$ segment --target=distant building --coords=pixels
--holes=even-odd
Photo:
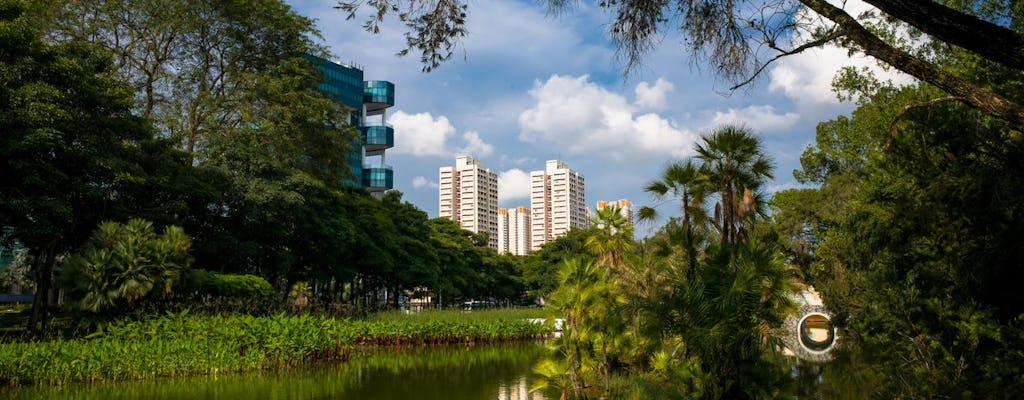
[[[626,218],[628,225],[634,225],[633,203],[626,199],[621,199],[616,201],[598,201],[597,204],[596,210],[599,211],[612,205],[616,205],[619,207],[621,215]]]
[[[585,184],[583,175],[569,168],[567,164],[558,160],[548,160],[544,171],[531,171],[531,250],[535,250],[558,237],[565,235],[572,227],[586,228],[589,224],[585,195]]]
[[[394,128],[387,123],[387,109],[395,104],[395,89],[393,83],[385,81],[364,81],[362,68],[341,64],[315,56],[306,56],[322,74],[324,78],[316,87],[350,113],[348,122],[360,130],[361,136],[356,144],[357,149],[348,159],[354,179],[350,184],[363,187],[378,197],[385,191],[394,188],[393,168],[385,163],[385,150],[394,147]]]
[[[526,207],[509,208],[502,208],[498,210],[498,253],[508,253],[516,255],[527,255],[531,250],[531,210]]]
[[[451,219],[459,223],[462,228],[476,233],[485,232],[489,234],[489,247],[498,248],[498,178],[495,172],[482,166],[478,161],[468,156],[461,156],[456,158],[456,166],[440,167],[439,190],[440,194],[439,205],[439,216]]]

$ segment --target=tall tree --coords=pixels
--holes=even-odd
[[[725,242],[732,248],[734,253],[738,243],[747,239],[748,235],[746,225],[747,217],[757,212],[758,204],[764,201],[759,191],[768,178],[772,178],[773,165],[770,159],[764,152],[759,138],[748,128],[733,126],[724,126],[702,136],[702,142],[696,146],[697,157],[701,162],[702,173],[707,181],[711,191],[717,194],[719,202],[715,205],[715,221]]]
[[[37,19],[55,41],[71,40],[90,41],[113,52],[118,73],[136,89],[136,112],[155,121],[162,133],[174,139],[189,156],[188,164],[211,162],[220,165],[241,139],[247,146],[270,147],[278,162],[341,185],[337,176],[346,174],[345,157],[356,132],[342,129],[349,114],[314,89],[320,75],[304,57],[311,55],[325,56],[327,51],[313,41],[319,35],[310,19],[297,14],[281,0],[240,1],[232,0],[167,2],[151,0],[45,1],[35,5]]]
[[[93,46],[79,42],[69,42],[56,45],[46,43],[25,13],[26,5],[19,1],[5,0],[0,3],[0,122],[0,161],[0,222],[9,238],[16,239],[30,249],[36,284],[36,295],[28,330],[35,331],[41,322],[45,325],[54,266],[57,257],[80,245],[100,220],[118,203],[118,187],[133,180],[133,154],[142,143],[152,138],[152,129],[144,120],[131,114],[132,92],[130,88],[114,79],[109,54]]]

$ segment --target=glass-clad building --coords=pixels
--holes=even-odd
[[[394,105],[395,95],[394,84],[387,81],[363,81],[363,69],[357,67],[338,63],[315,56],[307,56],[318,70],[323,74],[322,80],[316,87],[350,112],[349,122],[360,130],[361,134],[356,152],[349,157],[349,163],[352,167],[352,173],[360,182],[351,182],[363,187],[376,195],[393,188],[393,168],[385,163],[385,153],[387,149],[394,147],[394,128],[387,123],[387,110]]]

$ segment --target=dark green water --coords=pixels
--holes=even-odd
[[[382,399],[447,400],[456,399],[541,400],[542,395],[529,393],[531,367],[545,351],[541,344],[517,344],[464,347],[380,349],[353,356],[348,362],[317,365],[313,367],[279,372],[264,371],[244,374],[185,378],[167,378],[144,381],[55,387],[31,387],[0,389],[0,399],[78,399],[82,400],[173,399]]]

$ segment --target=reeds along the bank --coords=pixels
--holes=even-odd
[[[58,385],[71,383],[139,379],[164,376],[200,375],[283,367],[346,357],[355,345],[409,345],[499,342],[542,338],[551,332],[549,327],[517,319],[496,318],[483,314],[458,318],[435,317],[385,318],[365,320],[342,320],[304,315],[297,316],[277,315],[261,317],[245,316],[203,316],[178,313],[142,321],[123,322],[110,325],[92,339],[82,339],[0,344],[0,385],[47,384]]]

